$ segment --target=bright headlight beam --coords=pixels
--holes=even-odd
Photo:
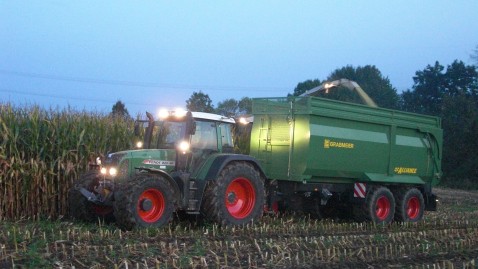
[[[113,168],[110,168],[109,173],[109,175],[114,177],[115,176],[117,175],[117,169],[115,167],[111,167]]]
[[[190,145],[187,141],[183,141],[179,143],[178,148],[180,151],[184,153],[188,151],[190,147]]]
[[[136,148],[141,149],[143,146],[143,142],[139,141],[136,143]]]

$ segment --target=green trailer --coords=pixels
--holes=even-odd
[[[439,118],[312,97],[288,97],[284,98],[259,98],[253,100],[253,121],[246,130],[250,130],[250,154],[235,154],[233,141],[234,119],[208,113],[190,112],[162,112],[157,116],[147,113],[148,120],[137,121],[135,132],[144,131],[143,148],[107,154],[106,158],[97,162],[91,171],[79,178],[69,192],[70,215],[76,219],[91,220],[98,218],[114,220],[124,229],[139,227],[159,227],[167,224],[174,215],[190,215],[211,220],[224,225],[244,225],[260,218],[265,212],[298,211],[316,217],[341,216],[379,223],[388,223],[394,220],[413,222],[421,220],[425,210],[436,210],[436,199],[431,189],[441,177],[442,132]]]
[[[316,197],[321,200],[318,204],[314,199],[284,199],[292,203],[297,200],[313,208],[312,212],[328,211],[332,208],[337,209],[337,201],[341,201],[341,213],[348,208],[353,209],[356,215],[366,216],[375,221],[388,221],[392,214],[387,215],[385,210],[392,213],[397,204],[417,213],[395,217],[399,220],[419,220],[423,213],[423,208],[432,209],[436,208],[436,200],[430,188],[438,183],[441,175],[442,133],[440,118],[355,104],[314,97],[290,97],[286,98],[262,98],[253,100],[254,123],[251,134],[250,155],[258,160],[267,178],[276,181],[277,188],[283,197]],[[366,210],[365,199],[378,189],[391,199],[381,201],[385,211],[379,216],[375,216]],[[415,193],[417,197],[411,201],[402,201],[400,197],[409,196],[409,192]],[[372,201],[367,205],[378,211],[377,205],[371,205]],[[340,196],[331,200],[336,202],[329,204],[329,200],[334,196]]]

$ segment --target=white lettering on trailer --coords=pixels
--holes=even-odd
[[[354,183],[354,197],[359,198],[365,198],[366,190],[366,184],[364,183]]]
[[[156,160],[155,160],[148,159],[143,161],[143,164],[152,165],[168,166],[172,166],[175,165],[175,161]]]

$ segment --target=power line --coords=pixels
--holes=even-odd
[[[82,97],[74,97],[57,95],[49,94],[35,93],[23,91],[14,90],[0,89],[0,92],[4,92],[23,95],[34,96],[53,98],[63,99],[68,100],[76,100],[81,101],[96,102],[107,103],[111,104],[117,102],[115,101],[103,99],[88,98]],[[131,102],[127,101],[128,105],[132,105],[149,106],[155,105],[156,104],[150,103],[141,103]]]
[[[273,92],[281,90],[291,90],[286,87],[261,87],[239,86],[240,87],[232,86],[224,86],[202,85],[171,84],[158,83],[154,82],[138,82],[130,81],[112,80],[92,78],[63,76],[47,74],[34,73],[5,70],[0,69],[1,74],[11,75],[23,77],[35,78],[53,80],[84,83],[103,84],[119,86],[139,87],[150,88],[180,89],[194,90],[195,89],[199,90],[222,91],[229,91],[233,90],[242,91],[248,91]]]

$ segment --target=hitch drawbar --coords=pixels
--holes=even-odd
[[[108,206],[112,206],[113,205],[112,196],[113,198],[112,192],[110,192],[105,196],[91,192],[86,189],[82,187],[80,188],[79,189],[80,193],[90,202],[100,205]]]

